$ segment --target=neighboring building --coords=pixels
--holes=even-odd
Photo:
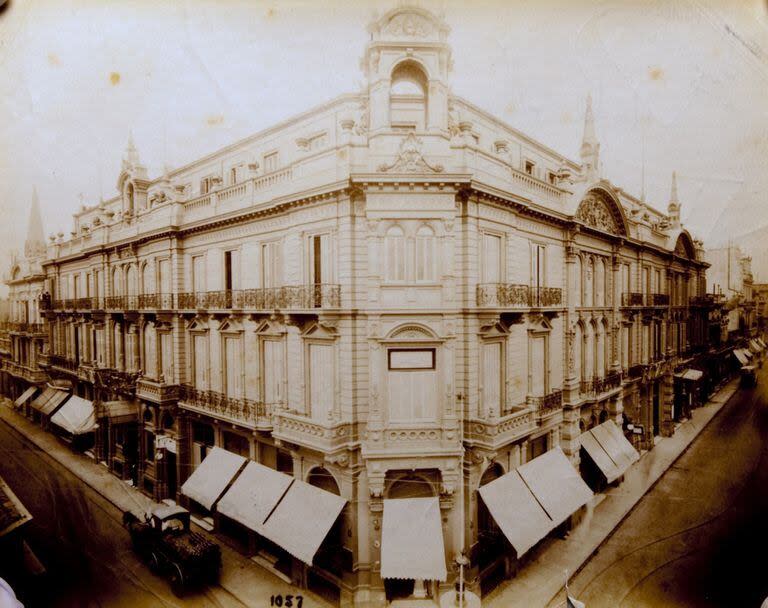
[[[156,500],[176,497],[265,565],[333,599],[376,606],[386,597],[437,595],[453,587],[445,565],[463,550],[472,559],[468,575],[484,593],[513,570],[513,553],[476,489],[534,461],[554,476],[562,450],[575,467],[582,461],[582,434],[611,419],[624,428],[639,448],[650,449],[657,435],[672,435],[676,416],[673,375],[686,372],[706,345],[710,321],[702,246],[681,225],[675,177],[666,215],[602,178],[593,113],[588,101],[580,162],[569,160],[457,96],[448,87],[451,58],[447,24],[421,8],[398,8],[372,22],[363,65],[368,87],[362,94],[346,95],[156,178],[149,178],[130,140],[114,198],[76,213],[71,238],[53,237],[44,266],[50,294],[46,314],[50,353],[43,358],[50,377],[70,380],[80,400],[94,401],[96,456]],[[266,524],[238,508],[237,498],[260,488],[288,488]],[[430,520],[402,544],[426,539],[414,564],[408,564],[404,546],[393,546],[392,531],[414,519],[411,508]],[[247,458],[267,467],[248,465],[220,501],[220,494]],[[557,526],[531,533],[533,544]],[[219,477],[206,478],[214,461]]]
[[[755,283],[753,286],[753,295],[755,302],[757,322],[759,332],[764,334],[768,328],[768,283]]]
[[[7,318],[0,329],[0,356],[3,362],[0,378],[0,386],[4,394],[15,400],[26,393],[30,398],[33,393],[27,392],[30,387],[38,387],[45,383],[47,376],[39,364],[42,353],[46,350],[46,334],[43,327],[40,305],[45,286],[45,276],[41,264],[47,255],[37,194],[34,191],[30,211],[29,225],[23,256],[13,255],[10,274],[5,277],[5,282],[9,289],[7,304]]]
[[[730,244],[726,247],[707,249],[706,258],[710,266],[707,275],[708,292],[714,294],[722,294],[725,300],[728,313],[728,326],[729,340],[734,341],[740,338],[752,337],[756,335],[758,324],[753,288],[753,279],[751,267],[751,257],[744,254],[739,246]]]

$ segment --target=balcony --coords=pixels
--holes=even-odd
[[[493,308],[516,308],[523,309],[530,308],[559,307],[563,305],[562,292],[561,288],[543,287],[532,287],[520,284],[489,283],[477,285],[476,292],[477,306]]]
[[[288,286],[272,288],[263,288],[240,290],[229,290],[198,292],[183,292],[178,294],[177,305],[179,310],[228,310],[233,309],[270,311],[276,309],[293,309],[338,308],[340,304],[340,286],[329,284],[317,284],[301,286]]]
[[[711,294],[700,296],[694,296],[690,298],[690,306],[694,307],[705,308],[713,307],[716,304],[715,295]]]
[[[561,390],[555,390],[543,396],[529,396],[527,402],[533,409],[537,422],[540,423],[546,418],[560,411],[563,406],[563,396]]]
[[[48,364],[53,367],[59,368],[59,369],[71,372],[76,374],[79,363],[64,356],[55,354],[48,354]]]
[[[469,445],[494,450],[509,444],[525,436],[537,428],[533,410],[529,407],[522,406],[497,418],[471,418],[466,422],[464,430],[464,441]]]
[[[205,414],[219,419],[244,425],[254,429],[261,429],[266,430],[271,428],[271,405],[245,398],[237,398],[229,397],[219,392],[211,390],[202,390],[186,384],[181,384],[178,391],[179,405],[185,409]]]
[[[650,294],[651,298],[652,306],[657,307],[665,307],[669,306],[670,299],[668,294],[656,293]]]
[[[622,376],[621,372],[612,372],[603,377],[596,376],[589,380],[583,380],[580,384],[580,391],[583,396],[599,396],[611,391],[621,386],[622,382]]]
[[[41,323],[28,323],[12,322],[7,324],[8,325],[7,329],[11,332],[17,333],[34,334],[39,334],[44,333],[44,325]]]
[[[179,386],[175,384],[167,384],[162,381],[157,381],[146,377],[138,378],[136,386],[136,394],[137,398],[155,403],[161,405],[174,402],[179,398]]]
[[[355,441],[354,425],[346,421],[330,420],[321,422],[305,415],[276,408],[275,411],[273,437],[277,439],[327,453],[337,451],[348,446]]]
[[[622,293],[621,304],[624,307],[642,307],[644,304],[644,294],[639,292],[626,292]]]
[[[34,368],[10,361],[5,361],[3,367],[9,374],[19,378],[23,378],[29,382],[34,384],[45,382],[47,375],[44,370]]]

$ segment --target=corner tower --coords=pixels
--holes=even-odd
[[[368,28],[371,38],[366,48],[362,64],[368,87],[371,135],[390,129],[437,133],[448,132],[448,77],[452,67],[451,50],[446,40],[450,29],[443,19],[421,8],[407,6],[393,9],[371,23]]]

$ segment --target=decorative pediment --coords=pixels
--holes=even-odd
[[[444,167],[438,164],[436,165],[430,164],[424,157],[422,153],[422,140],[413,133],[409,133],[401,143],[399,151],[397,156],[392,164],[381,164],[378,168],[378,172],[409,173],[421,173],[425,172],[440,173],[444,171]]]
[[[260,334],[269,335],[278,335],[282,336],[287,332],[283,324],[276,320],[268,319],[261,322],[256,329],[256,333]]]
[[[575,219],[587,225],[602,231],[621,236],[627,235],[623,214],[617,202],[612,199],[608,194],[601,190],[591,190],[584,197],[578,207],[575,215]]]
[[[436,337],[434,333],[426,327],[419,325],[411,324],[409,325],[404,325],[397,328],[390,334],[389,338],[403,340],[430,340]]]
[[[226,318],[221,321],[218,329],[221,332],[238,333],[243,331],[243,327],[242,324],[239,320],[231,318]]]
[[[187,331],[208,331],[209,327],[207,319],[200,316],[195,316],[187,323],[186,328]]]
[[[538,313],[532,314],[529,319],[529,323],[528,332],[547,332],[551,331],[553,327],[551,323],[544,315]]]
[[[684,230],[677,238],[674,251],[674,254],[680,257],[691,259],[695,259],[695,249],[691,240],[687,233]]]
[[[391,10],[369,26],[374,41],[402,41],[406,42],[429,41],[439,42],[445,39],[449,29],[442,19],[440,19],[428,11],[415,7],[401,7]]]
[[[320,322],[313,322],[307,326],[307,327],[302,333],[303,337],[307,338],[322,339],[329,339],[327,340],[337,339],[338,335],[335,327],[331,325],[327,325]]]

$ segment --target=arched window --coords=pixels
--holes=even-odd
[[[583,380],[583,329],[581,324],[576,324],[574,331],[574,376],[580,380]]]
[[[606,286],[605,264],[603,260],[599,258],[595,270],[595,294],[596,292],[595,303],[596,306],[606,306],[606,293],[605,284]]]
[[[581,257],[577,255],[575,258],[574,271],[574,292],[576,306],[583,306],[582,285],[582,274],[583,270]]]
[[[114,296],[118,296],[122,295],[123,291],[122,286],[122,276],[120,268],[118,267],[113,269],[112,276],[112,293]]]
[[[132,296],[137,295],[138,291],[138,280],[136,267],[134,265],[130,265],[126,272],[126,283],[127,295]]]
[[[416,281],[433,282],[436,280],[436,254],[435,256],[436,240],[433,230],[427,226],[421,226],[416,233]]]
[[[605,368],[605,337],[604,326],[601,324],[596,327],[595,336],[595,376],[603,376]]]
[[[385,248],[385,277],[387,282],[400,282],[405,281],[406,277],[405,264],[405,238],[403,229],[398,226],[391,226],[387,232],[384,240]]]
[[[390,121],[393,127],[405,127],[418,130],[424,130],[426,126],[426,118],[428,87],[428,79],[422,67],[416,61],[408,60],[398,64],[392,72],[390,94]]]
[[[134,209],[134,185],[130,182],[126,185],[125,192],[125,210],[128,212],[133,213]]]
[[[590,307],[595,306],[594,295],[594,280],[595,268],[594,259],[590,257],[586,270],[585,285],[584,284],[585,300],[584,305]]]
[[[141,289],[141,293],[148,294],[152,294],[156,292],[154,274],[154,266],[152,261],[145,263],[142,267]]]
[[[425,477],[418,475],[408,474],[393,481],[387,493],[387,498],[391,499],[402,498],[418,498],[433,497],[435,494],[431,484]]]
[[[612,359],[612,341],[613,337],[608,326],[607,322],[603,321],[603,327],[602,327],[604,339],[604,373],[606,376],[609,372],[613,362]]]

